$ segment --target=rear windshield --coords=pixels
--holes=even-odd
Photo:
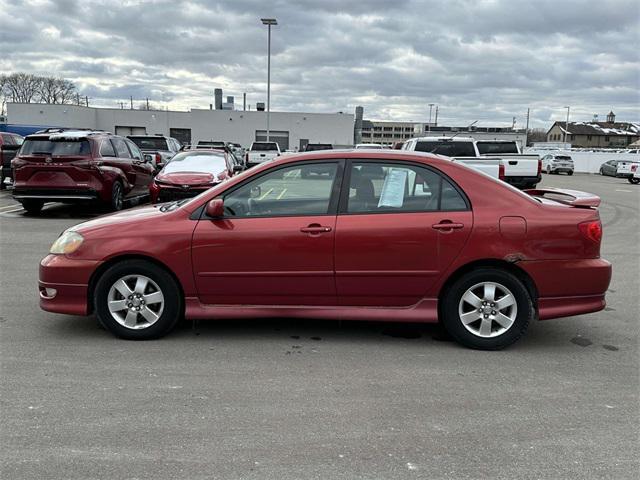
[[[570,156],[565,156],[557,155],[556,154],[555,159],[560,160],[572,160]]]
[[[263,142],[259,143],[253,143],[251,147],[252,152],[253,151],[269,151],[278,150],[277,144],[274,142]]]
[[[165,138],[159,137],[128,137],[142,150],[169,150],[167,143]]]
[[[433,153],[453,157],[476,157],[475,150],[471,142],[435,141],[418,141],[415,148],[416,151]]]
[[[21,147],[20,154],[25,155],[85,155],[90,154],[90,147],[89,143],[86,139],[70,140],[59,140],[53,141],[46,139],[26,139]]]
[[[515,142],[488,142],[478,141],[477,144],[478,150],[480,154],[518,154],[517,146]]]
[[[331,150],[334,147],[330,144],[308,144],[305,150],[308,151]]]
[[[218,174],[226,170],[227,167],[224,155],[211,152],[203,152],[199,153],[191,152],[184,152],[176,155],[166,164],[163,170],[164,174],[180,172],[196,172]]]

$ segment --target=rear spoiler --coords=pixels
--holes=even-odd
[[[599,196],[589,193],[580,191],[563,189],[549,188],[545,189],[532,189],[524,190],[524,192],[531,196],[545,198],[575,207],[581,207],[585,208],[598,207],[602,201]]]

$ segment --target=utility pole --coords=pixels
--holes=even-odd
[[[267,93],[267,123],[266,140],[270,142],[270,66],[271,44],[271,29],[272,25],[277,25],[277,20],[274,18],[262,18],[261,21],[263,24],[268,26],[268,60]]]
[[[437,104],[436,106],[435,117],[434,124],[437,128],[439,106]]]
[[[430,107],[429,118],[428,131],[431,131],[431,125],[432,113],[432,109],[435,104],[434,103],[430,103],[429,106]]]
[[[147,96],[146,101],[146,109],[148,112],[149,108],[149,100]]]
[[[130,109],[133,110],[133,98],[134,97],[130,96]]]
[[[564,142],[566,145],[567,139],[568,126],[570,111],[570,106],[566,106],[565,108],[567,109],[567,113],[565,125],[564,138]]]
[[[530,115],[530,108],[528,108],[527,111],[526,118],[525,137],[525,147],[528,146],[528,134]]]
[[[89,97],[87,96],[85,96],[85,101],[86,107],[89,107]]]

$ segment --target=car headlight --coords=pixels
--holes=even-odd
[[[84,238],[80,234],[74,231],[65,231],[53,244],[50,249],[50,254],[68,254],[72,253],[78,249],[82,245]]]

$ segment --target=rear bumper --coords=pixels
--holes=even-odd
[[[611,264],[606,260],[600,258],[596,259],[541,261],[524,261],[517,264],[530,275],[538,289],[538,312],[540,320],[590,313],[602,310],[606,306],[605,295],[611,281],[612,269]]]
[[[63,255],[49,255],[41,261],[39,269],[39,282],[40,308],[46,311],[57,313],[76,315],[88,315],[89,311],[88,300],[88,287],[91,276],[95,270],[101,263],[100,261],[71,259]]]
[[[31,199],[36,199],[58,201],[94,201],[99,199],[100,197],[99,193],[94,189],[90,188],[85,189],[71,188],[66,189],[34,188],[14,187],[13,193],[13,197],[18,200]]]

